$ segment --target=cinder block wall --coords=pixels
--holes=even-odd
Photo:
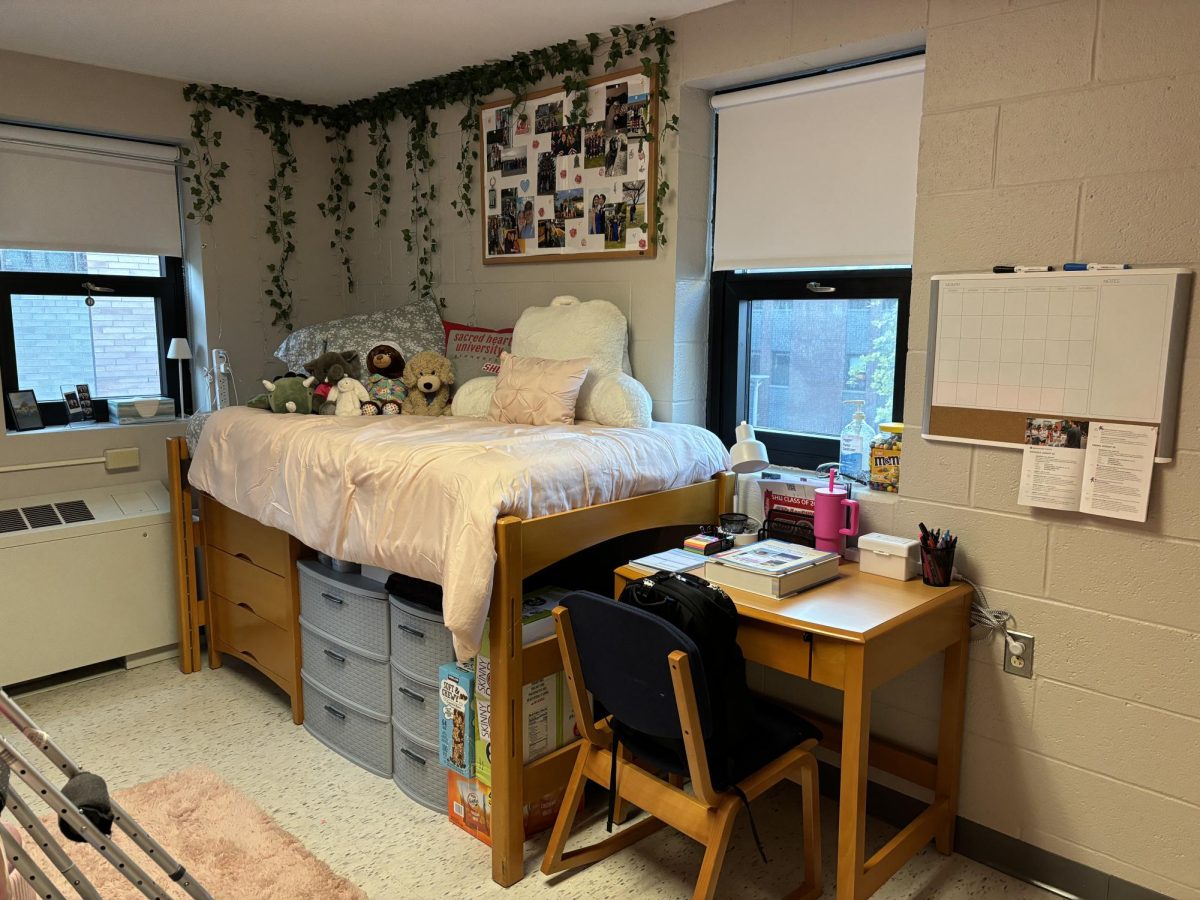
[[[964,569],[986,585],[991,604],[1011,610],[1037,641],[1034,680],[1003,675],[996,645],[974,648],[963,780],[963,814],[1040,846],[1176,897],[1200,896],[1200,615],[1194,584],[1200,571],[1200,451],[1200,316],[1192,313],[1178,453],[1171,465],[1156,467],[1149,521],[1144,525],[1018,507],[1019,452],[907,441],[902,493],[894,521],[946,523],[960,533]],[[930,273],[986,269],[997,262],[1060,263],[1068,259],[1200,267],[1200,234],[1196,228],[1200,87],[1200,4],[1190,0],[1071,0],[1049,3],[932,1],[930,11],[905,418],[916,422],[924,389]],[[911,700],[929,695],[903,690],[888,693],[887,701],[920,717]]]

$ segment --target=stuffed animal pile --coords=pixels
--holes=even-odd
[[[248,401],[247,406],[278,412],[343,416],[406,415],[438,416],[450,414],[450,386],[455,383],[452,363],[443,355],[430,351],[419,353],[406,363],[400,347],[393,341],[381,341],[368,352],[367,376],[364,382],[358,351],[328,351],[303,365],[307,376],[291,372],[272,381],[263,380],[266,392]]]

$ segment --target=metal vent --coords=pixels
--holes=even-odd
[[[0,533],[9,533],[28,530],[28,528],[18,509],[5,509],[0,511]]]
[[[34,529],[62,525],[62,521],[58,514],[50,504],[23,507],[21,511],[24,515],[30,527]]]
[[[84,500],[73,500],[53,504],[55,508],[62,518],[63,524],[71,524],[80,522],[93,521],[95,518]]]

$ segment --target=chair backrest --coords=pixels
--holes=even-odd
[[[606,711],[626,726],[659,738],[682,739],[682,731],[668,658],[675,650],[688,654],[702,734],[706,736],[711,732],[710,704],[701,656],[694,642],[680,629],[656,615],[591,592],[577,592],[564,599],[561,604],[569,613],[584,684]]]

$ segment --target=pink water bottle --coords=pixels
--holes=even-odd
[[[845,542],[845,537],[857,535],[859,526],[859,503],[849,498],[848,490],[837,486],[835,481],[837,473],[836,469],[830,472],[829,487],[814,490],[814,526],[815,546],[817,550],[842,554]],[[850,513],[850,525],[845,527],[847,507]]]

